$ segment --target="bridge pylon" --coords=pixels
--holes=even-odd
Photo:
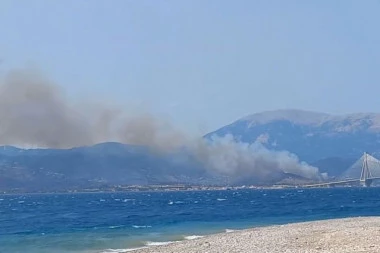
[[[365,152],[363,156],[362,170],[361,171],[360,182],[363,186],[368,187],[372,184],[372,175],[370,170],[368,166],[368,154]]]

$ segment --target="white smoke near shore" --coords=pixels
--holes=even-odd
[[[186,147],[193,153],[195,158],[203,164],[206,169],[228,176],[240,175],[247,175],[259,178],[267,178],[274,172],[292,173],[308,178],[319,178],[318,169],[299,161],[297,157],[286,151],[280,152],[269,151],[259,144],[248,144],[234,141],[232,136],[218,137],[206,141],[202,138],[194,140],[172,127],[169,123],[150,114],[141,112],[129,113],[119,107],[100,105],[93,107],[84,101],[75,104],[65,97],[63,92],[51,81],[34,71],[22,69],[12,71],[6,75],[0,86],[0,145],[28,145],[53,148],[67,148],[109,141],[116,141],[129,144],[148,146],[157,151],[166,151]]]
[[[286,151],[271,151],[267,149],[258,142],[251,144],[235,141],[232,135],[227,135],[223,137],[213,137],[210,141],[200,140],[193,149],[193,151],[198,158],[206,167],[228,176],[239,175],[255,176],[257,178],[267,178],[277,172],[289,173],[312,179],[319,179],[320,177],[318,169],[303,162],[300,162],[296,156]]]

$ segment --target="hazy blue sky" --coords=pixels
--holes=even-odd
[[[205,131],[217,128],[247,114],[271,109],[295,108],[336,113],[367,111],[380,112],[380,0],[352,1],[347,0],[283,1],[258,0],[236,1],[206,0],[142,1],[112,0],[0,0],[0,70],[3,74],[9,69],[31,64],[36,66],[65,89],[70,97],[89,97],[102,100],[113,100],[128,108],[132,104],[141,104],[156,113],[169,118],[176,124],[189,131],[194,131],[200,127]]]

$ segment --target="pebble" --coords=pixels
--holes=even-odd
[[[133,253],[168,253],[172,252],[191,253],[197,253],[201,252],[216,253],[224,252],[235,253],[247,253],[251,252],[274,253],[350,253],[358,252],[375,253],[380,253],[380,217],[353,218],[339,219],[290,224],[278,226],[273,226],[250,229],[212,235],[189,241],[183,241],[167,245],[156,246],[133,251]]]

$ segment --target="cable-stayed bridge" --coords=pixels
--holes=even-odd
[[[338,181],[320,183],[307,185],[304,185],[304,187],[318,187],[338,185],[342,185],[354,183],[359,183],[366,187],[370,187],[374,180],[380,180],[380,161],[374,157],[364,152],[364,155],[359,159],[348,169],[336,180]]]

